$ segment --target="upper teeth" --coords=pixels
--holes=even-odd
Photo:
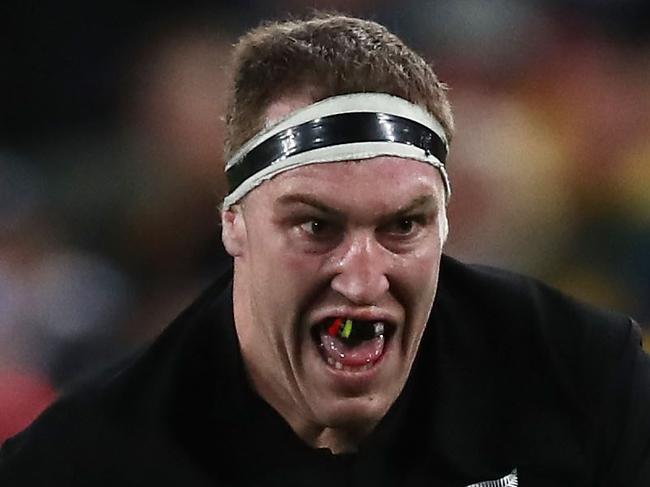
[[[375,336],[376,335],[380,335],[384,333],[384,323],[382,322],[376,322],[374,325]]]

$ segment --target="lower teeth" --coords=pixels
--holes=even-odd
[[[328,364],[338,370],[349,371],[365,371],[370,369],[374,365],[371,361],[361,366],[350,366],[344,365],[340,362],[335,360],[328,356],[327,360]]]

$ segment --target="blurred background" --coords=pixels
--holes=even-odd
[[[264,19],[304,13],[312,8],[333,9],[381,21],[432,62],[440,77],[449,84],[458,127],[449,162],[454,194],[450,209],[451,235],[447,252],[466,261],[488,263],[531,274],[585,300],[632,315],[647,331],[650,326],[650,5],[642,0],[435,0],[278,1],[242,0],[235,2],[88,2],[83,8],[25,1],[18,6],[4,4],[0,71],[0,441],[24,427],[57,395],[76,381],[152,339],[204,288],[227,262],[220,242],[217,208],[225,189],[221,154],[224,100],[230,49],[238,36]]]

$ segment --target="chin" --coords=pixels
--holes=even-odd
[[[367,396],[351,398],[343,398],[332,401],[327,411],[323,411],[321,416],[328,427],[338,429],[343,429],[351,431],[363,431],[367,433],[378,423],[387,412],[392,402],[379,395],[367,395]]]

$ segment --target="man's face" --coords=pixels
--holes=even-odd
[[[236,326],[248,372],[258,392],[295,427],[365,430],[381,419],[402,390],[416,354],[436,292],[439,265],[446,228],[443,185],[438,170],[424,163],[392,157],[379,157],[371,160],[309,165],[282,173],[254,190],[224,218],[224,242],[235,258],[235,287],[234,298]],[[331,335],[331,326],[338,317],[344,324],[349,318],[359,334],[354,341]]]
[[[393,157],[378,157],[370,160],[307,165],[281,174],[250,192],[240,204],[223,214],[224,245],[235,258],[234,306],[236,327],[249,375],[257,391],[304,437],[323,428],[354,432],[368,432],[386,413],[404,387],[435,297],[442,246],[446,236],[443,182],[437,169],[421,162]],[[351,340],[333,332],[337,318],[341,324],[350,319],[354,330]],[[270,107],[269,119],[304,104],[302,99],[293,104]]]

